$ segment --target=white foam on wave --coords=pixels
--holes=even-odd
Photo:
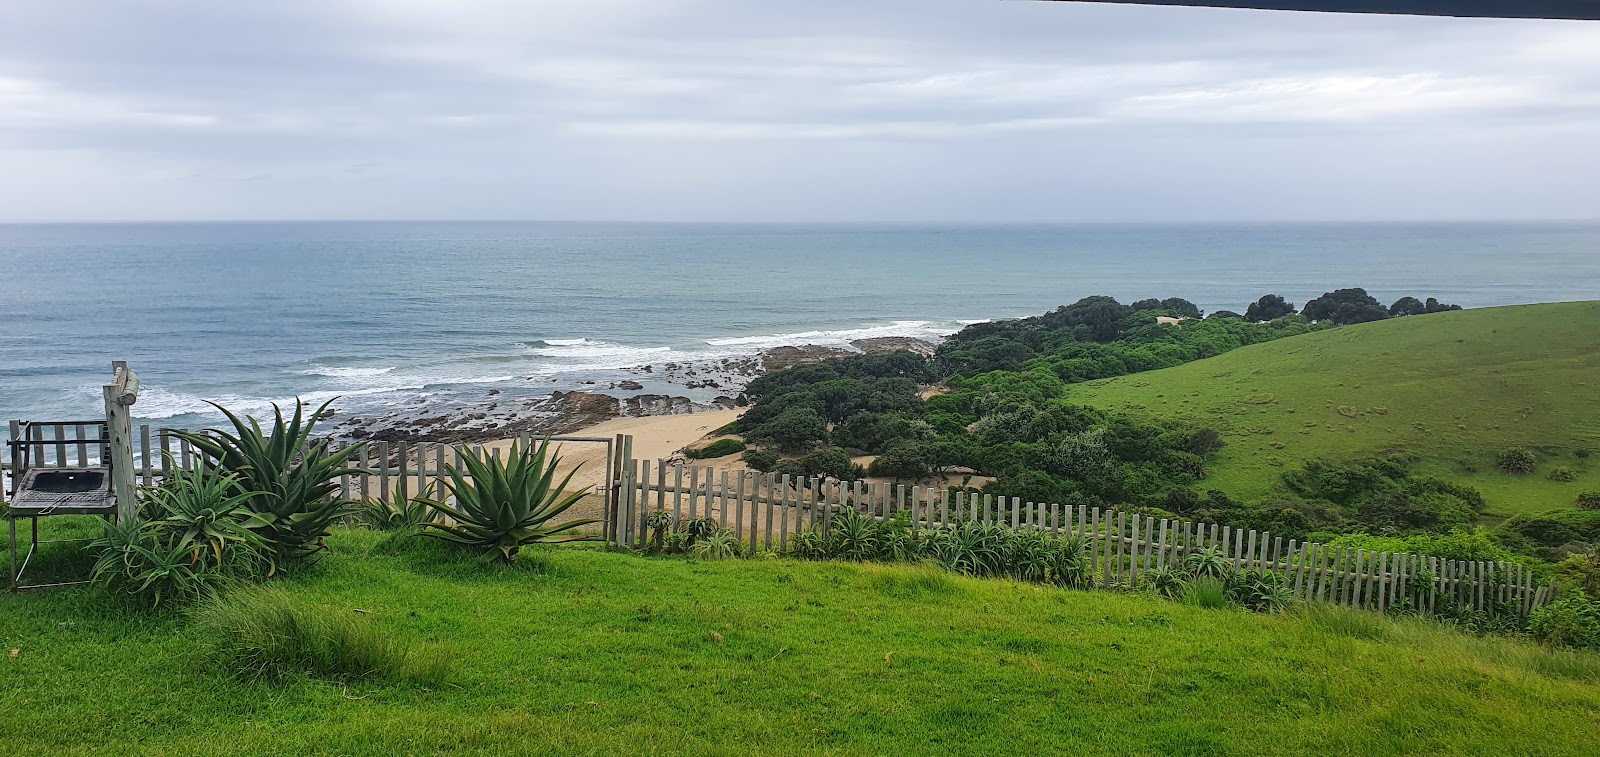
[[[271,413],[274,403],[291,411],[297,396],[271,398],[247,396],[231,393],[204,395],[173,391],[158,387],[150,387],[142,390],[132,412],[135,417],[156,420],[188,415],[217,416],[218,412],[208,401],[216,403],[236,414],[260,417]],[[298,398],[306,404],[314,407],[333,399],[377,395],[389,393],[421,390],[422,385],[394,387],[390,386],[336,391],[317,391],[298,394]]]
[[[585,338],[579,339],[543,340],[525,346],[533,357],[544,359],[530,369],[534,375],[547,375],[580,371],[628,368],[660,361],[671,355],[676,358],[670,346],[635,346]]]
[[[704,340],[706,344],[716,347],[741,347],[759,349],[810,344],[829,346],[845,346],[854,341],[871,338],[906,337],[937,341],[946,336],[953,330],[950,323],[918,320],[902,320],[884,324],[847,329],[806,331],[779,334],[720,338]]]
[[[298,375],[319,376],[331,378],[349,379],[372,378],[391,373],[397,367],[330,367],[315,367],[293,372]]]

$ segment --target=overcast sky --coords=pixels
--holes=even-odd
[[[907,220],[992,221],[1600,218],[1600,23],[1381,17],[988,0],[136,0],[6,0],[0,3],[0,221],[199,219]]]

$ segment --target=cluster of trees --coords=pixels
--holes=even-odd
[[[1195,304],[1181,298],[1149,299],[1125,305],[1110,297],[1090,297],[1036,317],[971,325],[944,343],[931,358],[909,353],[853,356],[771,373],[752,382],[746,391],[753,405],[739,422],[739,432],[755,447],[745,452],[746,462],[760,470],[845,480],[870,475],[915,482],[936,474],[967,473],[963,486],[982,476],[981,492],[1039,502],[1117,506],[1267,531],[1289,538],[1332,538],[1340,533],[1361,532],[1391,536],[1447,532],[1473,522],[1484,505],[1476,491],[1433,478],[1412,475],[1405,460],[1389,459],[1341,463],[1317,462],[1285,474],[1286,495],[1268,502],[1242,503],[1219,491],[1196,491],[1205,474],[1204,461],[1224,444],[1216,430],[1096,409],[1070,402],[1069,387],[1075,383],[1173,366],[1251,344],[1349,323],[1458,308],[1407,297],[1385,310],[1362,289],[1342,289],[1318,297],[1297,312],[1294,304],[1270,293],[1250,305],[1243,316],[1223,310],[1206,318]],[[866,471],[852,462],[852,455],[876,456]],[[1159,324],[1160,316],[1187,318],[1179,327]],[[924,398],[921,388],[940,383],[945,391]]]
[[[1127,306],[1110,297],[1091,297],[1034,318],[972,325],[949,340],[931,358],[909,353],[853,356],[774,372],[752,382],[745,391],[753,404],[739,422],[739,432],[756,448],[745,452],[747,463],[760,470],[846,479],[867,474],[911,481],[956,469],[992,479],[984,488],[991,493],[1066,503],[1161,503],[1173,487],[1187,487],[1204,475],[1203,459],[1222,443],[1215,431],[1106,413],[1066,401],[1066,387],[1073,383],[1181,364],[1239,347],[1317,329],[1295,314],[1257,325],[1232,316],[1200,319],[1201,309],[1182,298],[1148,299]],[[924,399],[920,387],[941,381],[953,391]],[[1159,316],[1190,318],[1180,329],[1157,324]],[[850,462],[852,453],[876,456],[866,471]]]
[[[1410,296],[1402,297],[1386,308],[1361,287],[1340,289],[1326,293],[1306,303],[1299,313],[1309,321],[1325,321],[1340,325],[1368,322],[1390,318],[1441,312],[1461,309],[1459,305],[1445,304],[1431,297],[1424,301]],[[1277,295],[1269,294],[1247,307],[1244,319],[1254,322],[1273,320],[1296,312],[1294,304]]]

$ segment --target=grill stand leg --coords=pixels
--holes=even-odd
[[[19,577],[17,571],[17,537],[16,520],[13,516],[7,519],[9,524],[9,545],[10,549],[9,580],[9,591],[15,594],[18,590]]]

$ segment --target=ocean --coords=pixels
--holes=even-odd
[[[1269,291],[1299,303],[1333,288],[1361,286],[1386,303],[1406,294],[1473,307],[1600,298],[1600,223],[1481,223],[1180,225],[986,225],[646,224],[495,222],[0,224],[0,420],[95,418],[111,359],[127,359],[140,372],[145,390],[134,410],[140,422],[194,427],[215,421],[206,399],[252,414],[298,396],[317,401],[333,397],[344,416],[429,404],[470,405],[489,397],[543,396],[554,390],[605,388],[621,378],[643,379],[644,390],[710,400],[716,389],[673,387],[625,368],[741,356],[783,344],[839,345],[871,336],[938,337],[975,321],[1033,315],[1096,293],[1131,300],[1179,295],[1207,310],[1236,310]]]

